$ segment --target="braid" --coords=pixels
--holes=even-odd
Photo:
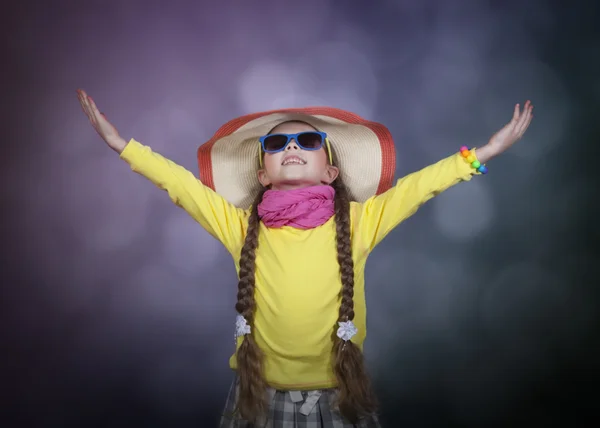
[[[369,415],[375,412],[377,408],[377,401],[366,371],[363,355],[359,347],[351,341],[344,342],[334,332],[334,371],[337,377],[339,393],[338,402],[340,411],[349,422],[356,423],[363,416]],[[346,189],[339,176],[332,184],[335,190],[335,214],[337,253],[342,285],[341,298],[338,321],[342,322],[354,320],[354,265],[352,255],[350,228],[350,204]]]
[[[239,379],[239,388],[238,409],[243,419],[252,422],[261,416],[265,414],[267,402],[266,398],[267,386],[263,372],[263,353],[255,341],[254,337],[255,331],[253,323],[256,306],[254,297],[255,283],[255,270],[256,250],[258,246],[258,241],[260,221],[258,214],[258,205],[261,201],[266,188],[259,193],[252,206],[245,242],[242,248],[239,263],[239,278],[236,311],[243,316],[251,327],[251,333],[243,336],[243,340],[236,354]]]

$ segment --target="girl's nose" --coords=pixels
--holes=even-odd
[[[295,140],[292,139],[288,145],[286,149],[288,150],[292,150],[293,149],[298,150],[299,148]]]

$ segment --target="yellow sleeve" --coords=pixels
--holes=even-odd
[[[167,191],[171,200],[182,208],[216,239],[223,243],[227,250],[231,253],[243,243],[246,229],[248,212],[234,206],[208,187],[203,184],[189,171],[132,139],[119,156],[128,163],[133,171],[143,176],[160,188]]]
[[[362,248],[372,250],[392,229],[411,216],[426,202],[443,191],[460,182],[470,180],[473,175],[479,174],[461,155],[457,153],[398,180],[395,186],[384,193],[373,197],[361,204],[356,204],[354,210],[355,225],[354,232],[354,239],[359,239]],[[474,148],[471,153],[476,156]]]

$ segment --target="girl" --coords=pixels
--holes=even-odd
[[[393,141],[387,128],[344,111],[330,108],[290,109],[253,114],[231,121],[220,128],[212,139],[197,150],[201,179],[134,140],[125,141],[84,91],[78,90],[79,102],[97,132],[134,170],[168,192],[173,202],[184,209],[232,253],[239,277],[235,335],[237,348],[229,363],[236,374],[221,422],[221,427],[378,427],[376,400],[364,366],[362,348],[366,333],[366,311],[363,270],[369,253],[396,226],[415,212],[423,203],[454,184],[488,172],[484,164],[519,140],[532,120],[532,105],[528,100],[522,112],[517,103],[512,120],[478,150],[463,147],[454,155],[392,183],[396,160]]]

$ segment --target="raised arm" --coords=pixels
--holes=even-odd
[[[393,228],[416,212],[420,206],[441,192],[460,182],[469,180],[478,173],[458,152],[451,156],[399,180],[393,188],[382,194],[371,198],[362,204],[353,204],[354,239],[359,240],[361,246],[372,250]],[[527,101],[522,112],[518,103],[515,107],[512,120],[499,131],[493,135],[487,144],[472,153],[479,162],[483,164],[505,151],[521,138],[531,122],[533,105]]]
[[[361,247],[371,250],[395,227],[415,213],[419,207],[441,192],[460,182],[469,180],[477,173],[464,159],[461,155],[457,153],[423,169],[406,176],[398,180],[395,186],[384,193],[373,197],[361,204],[353,205],[354,231],[354,239],[359,240]]]
[[[119,153],[121,158],[129,164],[134,172],[139,173],[160,188],[167,191],[171,200],[186,211],[214,237],[220,241],[231,253],[243,243],[247,221],[247,212],[234,206],[212,190],[201,183],[191,172],[169,160],[133,139],[128,142],[121,137],[116,129],[97,108],[92,99],[83,91],[79,90],[78,95],[82,107],[95,129],[111,149]]]

